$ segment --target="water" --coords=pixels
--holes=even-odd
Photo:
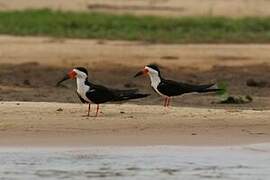
[[[96,179],[125,179],[129,180],[138,179],[142,180],[149,179],[194,179],[241,179],[245,180],[264,179],[270,179],[270,144],[260,144],[258,145],[253,145],[226,147],[196,147],[174,146],[118,147],[108,147],[69,148],[56,149],[50,148],[45,149],[31,148],[26,149],[4,148],[0,149],[0,180],[4,180],[23,179],[27,180],[36,179],[50,179],[48,180],[63,179],[82,180],[91,178]]]

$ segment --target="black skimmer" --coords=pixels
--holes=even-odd
[[[190,93],[197,92],[197,93],[214,92],[221,90],[219,89],[213,89],[215,88],[209,89],[215,84],[197,85],[193,85],[180,82],[173,81],[171,80],[167,80],[162,77],[159,69],[157,65],[153,64],[148,64],[150,65],[145,66],[143,70],[138,72],[134,77],[137,77],[141,75],[149,75],[151,81],[151,85],[155,92],[164,97],[165,97],[164,102],[164,107],[168,107],[170,103],[171,97],[181,95],[186,93]]]
[[[91,115],[90,114],[90,104],[93,103],[97,104],[96,114],[96,118],[97,117],[99,109],[99,104],[105,103],[111,101],[121,101],[125,100],[143,98],[149,96],[149,94],[144,94],[136,93],[139,91],[136,89],[121,90],[108,88],[104,86],[95,84],[88,81],[88,72],[85,68],[81,67],[77,67],[68,72],[64,77],[64,78],[57,83],[57,86],[64,81],[70,79],[76,79],[77,83],[77,94],[82,103],[87,103],[89,104],[88,108],[88,112],[87,116]]]

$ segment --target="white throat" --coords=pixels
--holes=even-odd
[[[157,87],[161,81],[160,77],[156,74],[153,74],[149,73],[149,75],[151,82],[151,86],[159,93],[157,89]]]
[[[90,101],[86,96],[86,92],[89,91],[90,88],[91,87],[85,84],[86,79],[78,77],[76,78],[77,86],[77,93],[86,101],[90,102]]]

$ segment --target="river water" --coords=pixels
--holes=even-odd
[[[48,179],[52,180],[61,179],[73,180],[96,179],[123,179],[132,180],[138,179],[143,180],[150,179],[163,180],[174,179],[196,180],[199,179],[214,179],[261,180],[270,179],[270,144],[257,144],[252,145],[217,147],[211,147],[165,146],[144,146],[138,147],[128,146],[93,146],[85,148],[74,147],[64,148],[9,148],[5,147],[0,149],[0,180],[9,180],[18,179],[22,180],[41,179]]]

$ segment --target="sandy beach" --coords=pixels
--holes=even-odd
[[[243,110],[221,109],[201,108],[171,107],[165,110],[162,106],[125,104],[121,105],[110,104],[102,105],[101,113],[99,117],[83,117],[86,113],[87,106],[78,104],[23,102],[1,102],[0,107],[1,110],[0,115],[1,119],[0,124],[0,146],[20,146],[24,147],[33,146],[77,146],[82,147],[94,145],[129,145],[133,146],[148,145],[190,145],[194,146],[207,145],[228,145],[262,143],[269,142],[269,133],[270,123],[269,121],[270,111]]]

